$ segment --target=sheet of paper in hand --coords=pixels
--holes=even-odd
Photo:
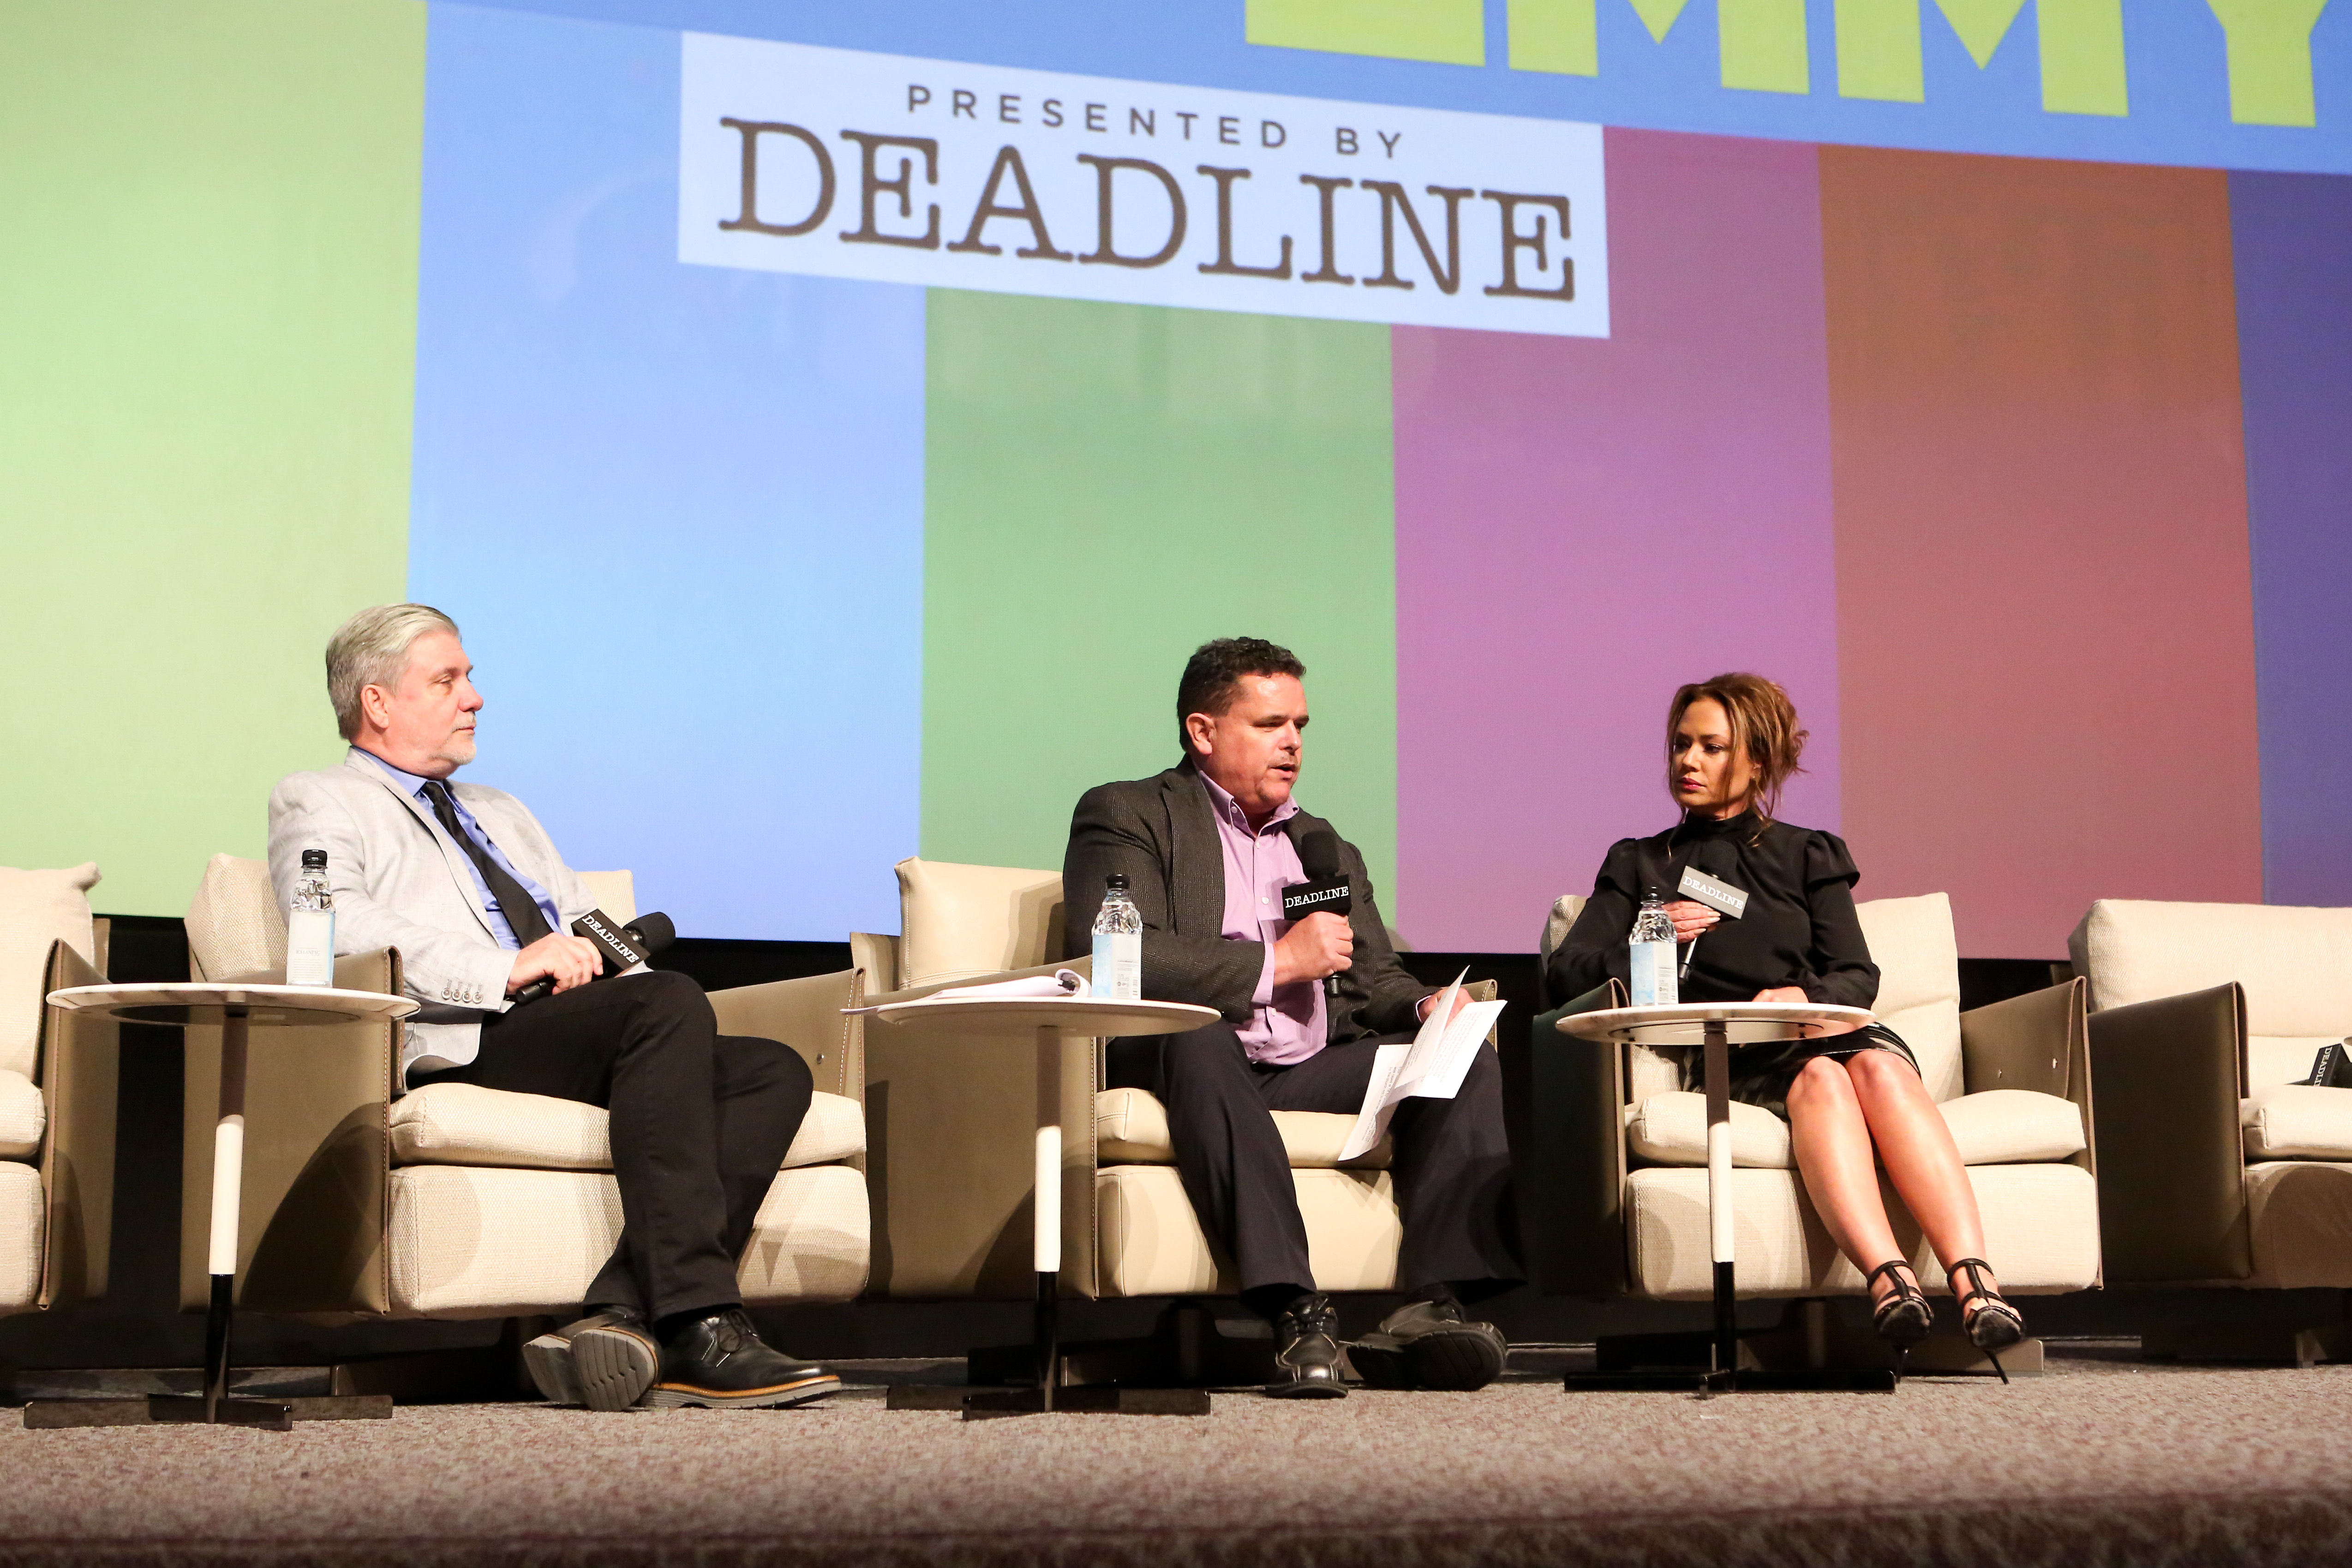
[[[1385,1134],[1395,1107],[1409,1098],[1454,1099],[1505,1004],[1499,1001],[1469,1004],[1455,1016],[1451,1010],[1467,969],[1433,1001],[1427,1018],[1412,1040],[1387,1042],[1380,1046],[1361,1110],[1339,1156],[1343,1162],[1369,1152]]]

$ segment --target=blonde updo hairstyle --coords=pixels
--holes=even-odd
[[[1759,832],[1775,817],[1782,787],[1791,775],[1804,771],[1799,763],[1809,733],[1800,727],[1796,708],[1782,687],[1769,679],[1745,672],[1732,672],[1679,688],[1672,700],[1666,729],[1669,793],[1673,790],[1674,734],[1689,707],[1698,700],[1713,700],[1726,713],[1735,751],[1745,753],[1755,771],[1749,801],[1757,817]]]

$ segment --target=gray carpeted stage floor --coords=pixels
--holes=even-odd
[[[388,1421],[299,1426],[290,1435],[184,1427],[26,1431],[0,1414],[0,1563],[530,1564],[1146,1564],[2332,1563],[2352,1562],[2352,1366],[2299,1372],[2150,1366],[2120,1349],[2053,1345],[2049,1373],[2015,1383],[1912,1380],[1895,1394],[1567,1394],[1550,1381],[1514,1381],[1475,1394],[1366,1394],[1328,1405],[1220,1394],[1208,1419],[1070,1415],[967,1422],[953,1414],[888,1413],[873,1387],[811,1411],[591,1415],[530,1405],[408,1407]]]

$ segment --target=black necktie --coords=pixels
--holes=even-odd
[[[457,816],[454,799],[446,783],[432,780],[423,785],[437,819],[477,868],[520,946],[527,947],[551,931],[536,900],[464,829]]]

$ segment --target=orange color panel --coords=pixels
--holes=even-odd
[[[2259,901],[2263,891],[2252,617],[2228,189],[2223,173],[1824,147],[1820,153],[1831,377],[1844,830],[1864,871],[1861,898],[1948,891],[1965,956],[2056,958],[2090,901],[2102,897]]]

